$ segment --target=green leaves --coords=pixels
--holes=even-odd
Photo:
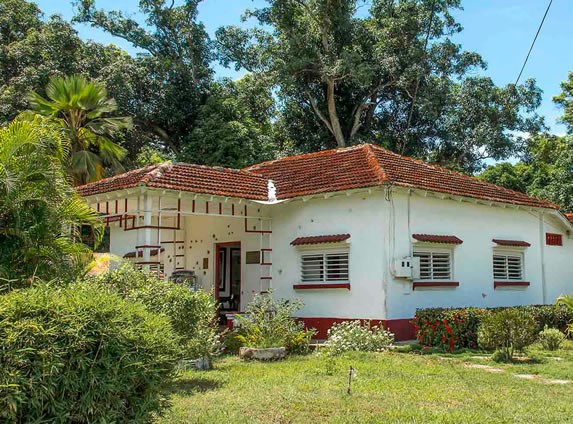
[[[117,112],[117,106],[114,100],[107,97],[107,91],[103,84],[96,82],[90,82],[85,78],[79,75],[74,75],[67,77],[59,77],[51,78],[46,88],[47,99],[35,92],[30,95],[31,108],[37,113],[51,120],[60,127],[69,144],[71,152],[70,171],[76,184],[81,184],[103,178],[106,166],[110,166],[115,173],[122,170],[120,162],[127,154],[127,150],[119,145],[113,142],[111,138],[120,136],[122,131],[132,129],[132,119],[128,117],[111,117],[105,116]],[[30,113],[23,116],[29,117]]]
[[[51,278],[57,275],[63,278],[72,278],[83,270],[89,259],[90,250],[74,238],[74,228],[83,225],[92,226],[97,240],[101,239],[102,226],[99,215],[80,199],[70,185],[63,168],[63,163],[67,162],[68,152],[64,146],[60,132],[45,119],[37,118],[33,120],[17,120],[0,130],[0,278],[25,280],[35,277]]]
[[[152,413],[158,413],[165,405],[161,391],[172,376],[177,352],[176,339],[166,318],[146,311],[141,305],[123,300],[94,286],[78,283],[64,288],[46,284],[24,290],[19,290],[0,296],[0,420],[13,423],[36,422],[148,422]]]

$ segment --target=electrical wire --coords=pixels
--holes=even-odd
[[[514,85],[517,86],[518,83],[521,77],[529,58],[533,48],[541,30],[548,13],[553,2],[553,0],[550,0],[538,28],[534,38],[532,42],[526,57]]]

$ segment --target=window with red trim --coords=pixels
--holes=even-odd
[[[546,233],[546,245],[558,246],[562,246],[563,244],[562,240],[562,236],[561,234],[553,233]]]

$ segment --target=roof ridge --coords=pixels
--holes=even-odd
[[[129,170],[125,172],[117,174],[97,180],[89,182],[85,184],[74,187],[77,189],[87,187],[104,182],[111,181],[120,177],[124,177],[128,175],[136,174],[148,168],[152,168],[145,173],[147,174],[155,170],[160,164],[151,164],[138,168]]]
[[[371,167],[379,184],[385,182],[390,181],[389,177],[375,155],[371,144],[365,144],[361,145],[365,152],[368,165]]]
[[[278,162],[281,162],[293,160],[305,157],[310,157],[321,156],[330,153],[336,153],[357,150],[369,144],[365,144],[361,144],[349,146],[332,148],[313,152],[303,153],[283,157],[254,164],[242,169],[247,172],[258,169],[263,166],[264,166]]]
[[[172,165],[173,164],[169,161],[158,164],[154,169],[153,169],[140,178],[139,183],[142,184],[147,185],[148,183],[156,178],[160,178],[167,170],[171,169]]]
[[[481,184],[496,188],[509,193],[528,197],[554,207],[558,207],[560,206],[552,202],[529,195],[529,194],[510,189],[505,187],[481,180],[476,177],[457,171],[446,168],[445,167],[408,156],[398,154],[378,145],[372,144],[368,144],[369,146],[394,156],[426,166],[431,168],[440,170],[472,180]]]
[[[244,174],[260,178],[267,179],[259,174],[249,171],[247,167],[242,169],[238,168],[233,168],[221,166],[206,165],[181,162],[177,162],[172,165],[177,166],[179,165],[191,167],[212,169],[221,171],[225,171]]]

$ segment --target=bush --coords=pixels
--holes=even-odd
[[[559,330],[554,328],[550,328],[546,325],[543,331],[540,332],[538,340],[544,349],[552,351],[559,349],[559,348],[566,338],[566,336]]]
[[[287,300],[275,300],[270,292],[265,294],[257,294],[247,308],[245,315],[237,315],[240,327],[234,331],[237,340],[244,346],[257,348],[286,347],[290,353],[300,353],[308,350],[311,338],[316,330],[305,330],[303,323],[294,318],[293,314],[303,306],[302,302]]]
[[[164,407],[161,392],[172,375],[177,349],[175,336],[168,321],[163,317],[148,312],[141,305],[130,303],[112,294],[107,294],[85,284],[74,284],[65,288],[51,288],[45,285],[23,290],[18,290],[0,297],[0,421],[17,423],[30,422],[147,422],[152,414]]]
[[[484,316],[488,314],[488,310],[480,308],[447,309],[441,308],[434,308],[430,309],[418,309],[412,322],[416,331],[417,338],[422,345],[440,347],[450,351],[461,348],[475,348],[478,346],[477,339],[477,334],[479,325]]]
[[[331,356],[335,356],[350,351],[377,352],[385,350],[394,340],[394,335],[381,326],[370,326],[370,324],[363,324],[358,320],[354,321],[347,321],[340,323],[335,323],[328,331],[328,339],[322,351]]]
[[[497,350],[501,353],[496,357],[508,361],[512,360],[513,356],[516,351],[522,351],[536,340],[537,331],[537,325],[535,319],[526,311],[516,308],[511,308],[498,311],[484,317],[478,332],[478,340],[481,347],[488,350]]]
[[[149,311],[166,316],[169,320],[182,348],[182,355],[186,358],[194,359],[204,357],[210,357],[219,351],[220,345],[216,312],[216,302],[212,294],[201,290],[194,292],[183,286],[167,281],[158,279],[141,271],[135,270],[131,265],[127,264],[116,270],[90,278],[92,282],[104,289],[111,290],[128,300],[142,303]]]
[[[484,317],[490,314],[504,310],[508,308],[468,308],[438,308],[418,309],[412,323],[414,325],[417,337],[421,344],[428,346],[440,347],[450,351],[461,348],[474,348],[478,346],[477,336],[479,327]],[[551,328],[556,328],[563,331],[567,329],[568,323],[573,322],[573,311],[564,306],[542,305],[528,305],[515,307],[531,316],[536,321],[536,332],[542,331],[546,325]]]

